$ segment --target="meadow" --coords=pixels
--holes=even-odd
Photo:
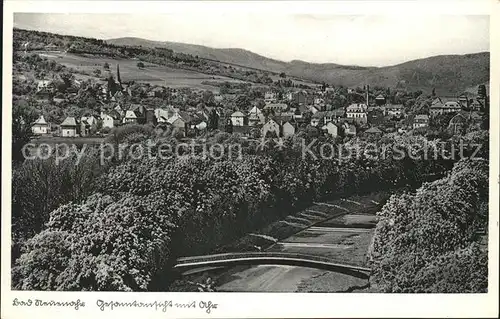
[[[85,74],[92,74],[96,68],[105,74],[102,66],[107,62],[110,66],[110,70],[116,77],[116,66],[120,64],[120,73],[122,81],[133,81],[147,83],[154,85],[160,85],[173,88],[178,88],[187,87],[214,91],[218,91],[217,87],[201,83],[208,80],[213,81],[243,82],[236,79],[220,76],[214,76],[189,70],[164,66],[148,63],[144,63],[146,67],[142,68],[137,67],[138,60],[132,59],[115,59],[108,57],[99,56],[81,55],[59,52],[38,52],[41,56],[54,60],[63,65]],[[84,75],[82,79],[87,79]]]

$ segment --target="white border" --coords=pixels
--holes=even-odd
[[[190,318],[194,317],[247,318],[267,317],[271,318],[298,317],[436,317],[487,317],[498,316],[498,232],[499,134],[498,126],[500,99],[500,56],[499,51],[500,1],[461,0],[425,1],[368,1],[302,2],[296,1],[264,2],[260,1],[244,2],[229,1],[209,2],[161,2],[157,1],[141,2],[123,1],[118,4],[114,1],[4,1],[3,57],[2,158],[2,265],[1,276],[2,298],[1,318],[62,317],[86,318],[90,316],[131,316]],[[10,165],[11,115],[12,34],[13,12],[69,12],[92,13],[102,12],[121,13],[138,13],[159,12],[170,13],[195,12],[209,16],[206,12],[216,11],[263,12],[263,10],[283,14],[294,13],[349,14],[403,14],[414,15],[437,14],[470,15],[475,14],[490,15],[490,51],[491,61],[490,94],[491,98],[490,185],[489,294],[456,294],[452,295],[438,294],[322,294],[289,293],[283,294],[257,293],[145,293],[21,292],[10,292],[10,235],[11,169]],[[123,309],[101,312],[96,305],[97,299],[126,301],[131,300],[171,300],[178,302],[209,300],[218,304],[218,308],[208,315],[199,309],[178,311],[171,307],[165,314],[160,311]],[[12,301],[16,297],[22,299],[29,298],[79,300],[85,301],[86,306],[77,311],[66,308],[53,309],[12,307]]]

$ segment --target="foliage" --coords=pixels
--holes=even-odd
[[[80,204],[76,202],[62,206],[51,213],[47,227],[29,241],[17,263],[16,287],[23,289],[34,287],[68,290],[90,289],[103,290],[147,290],[164,289],[171,278],[163,269],[172,259],[182,255],[208,253],[218,246],[232,241],[251,231],[319,199],[370,192],[382,187],[389,189],[403,186],[411,182],[417,184],[426,179],[425,173],[442,171],[447,164],[414,160],[395,160],[391,157],[378,161],[361,156],[353,156],[342,162],[326,159],[302,158],[300,137],[292,136],[284,140],[288,147],[281,151],[272,146],[255,153],[250,146],[244,146],[242,159],[224,157],[220,159],[202,158],[199,153],[181,156],[157,157],[158,150],[153,146],[152,158],[126,159],[109,168],[96,181],[94,191],[99,192]],[[149,130],[139,126],[129,126],[115,132],[120,141],[144,139]],[[233,135],[221,131],[207,140],[208,146],[215,142],[228,146],[236,143],[247,144]],[[59,242],[76,241],[69,255],[61,255],[53,245]],[[455,180],[454,194],[462,194],[457,191],[463,180],[471,182],[479,177],[478,173],[470,178],[463,177]],[[59,255],[53,261],[46,259],[47,250]],[[468,214],[456,216],[472,226]],[[403,142],[413,144],[423,137],[413,137]],[[150,224],[163,225],[153,233]],[[458,241],[461,237],[454,235],[445,238]],[[425,197],[425,201],[437,205],[433,199]],[[471,196],[463,200],[474,204]],[[391,143],[402,143],[395,138]],[[133,251],[134,257],[125,254]],[[440,204],[447,203],[440,198]],[[466,229],[463,234],[471,234]]]
[[[426,183],[413,194],[405,194],[391,197],[380,213],[380,221],[376,229],[373,241],[371,254],[373,261],[373,269],[372,280],[379,290],[386,292],[454,292],[472,289],[476,292],[485,291],[487,264],[484,259],[484,254],[474,246],[480,239],[478,231],[487,227],[488,213],[483,204],[488,201],[488,166],[486,161],[482,159],[464,160],[457,163],[451,173],[446,177],[431,183]],[[461,278],[449,278],[451,273],[460,274]],[[477,281],[468,282],[469,278]]]
[[[20,245],[26,240],[42,230],[48,219],[49,213],[60,205],[71,201],[83,199],[91,193],[95,188],[96,177],[104,170],[99,166],[97,154],[91,150],[87,150],[79,160],[75,151],[67,158],[57,163],[54,157],[45,160],[39,159],[27,160],[18,167],[13,170],[12,185],[12,229],[13,259],[18,257]]]
[[[124,196],[116,200],[109,196],[94,194],[81,204],[67,204],[52,212],[48,224],[48,228],[28,241],[27,246],[28,253],[21,256],[19,266],[14,269],[15,275],[23,278],[16,287],[18,289],[43,290],[73,290],[94,291],[98,290],[141,291],[146,290],[152,276],[164,268],[169,255],[169,241],[171,232],[175,227],[170,221],[170,216],[176,213],[161,200],[162,194],[139,197],[131,195]],[[42,266],[47,266],[43,272],[36,271]]]
[[[15,163],[23,162],[24,158],[22,151],[23,147],[31,140],[33,136],[32,127],[33,123],[37,120],[37,116],[34,109],[30,104],[23,101],[18,101],[14,100],[12,107],[12,161]]]

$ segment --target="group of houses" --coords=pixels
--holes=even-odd
[[[46,121],[42,114],[34,123],[32,127],[33,134],[40,135],[56,134],[62,137],[73,137],[92,136],[104,131],[108,131],[115,127],[127,124],[150,124],[154,126],[169,126],[183,130],[202,130],[207,127],[208,117],[208,112],[204,111],[192,112],[185,112],[171,106],[153,109],[145,107],[142,105],[133,105],[126,110],[118,105],[110,111],[105,112],[103,111],[98,115],[91,115],[79,117],[68,116],[59,124],[53,124]]]
[[[42,115],[34,124],[32,130],[35,135],[58,134],[63,137],[88,136],[126,124],[150,124],[154,126],[169,126],[180,131],[186,136],[191,131],[201,131],[207,128],[212,111],[216,113],[219,130],[230,125],[233,132],[249,136],[251,130],[259,129],[262,136],[286,136],[295,134],[301,126],[335,137],[340,135],[349,136],[357,135],[360,131],[377,134],[401,128],[399,122],[407,116],[403,105],[387,103],[386,99],[381,93],[370,103],[367,89],[365,103],[353,103],[343,108],[330,109],[325,105],[324,94],[312,94],[304,90],[292,91],[282,95],[272,91],[265,92],[264,97],[265,106],[261,107],[255,105],[248,110],[229,111],[220,107],[205,107],[201,110],[194,108],[183,110],[169,105],[165,107],[153,108],[138,104],[123,108],[116,103],[118,95],[125,94],[133,95],[129,87],[123,87],[120,78],[119,69],[117,65],[117,85],[101,85],[99,91],[107,105],[116,104],[114,108],[108,107],[99,114],[85,116],[78,118],[69,116],[58,125],[50,125]],[[480,98],[469,99],[467,95],[463,94],[454,98],[435,97],[427,113],[414,116],[409,128],[415,129],[428,126],[431,118],[446,113],[458,114],[464,109],[482,110],[484,103]],[[37,94],[42,96],[54,94],[53,81],[43,80],[38,83]],[[165,92],[158,88],[147,93],[155,97]],[[215,95],[216,100],[221,95]],[[454,120],[459,121],[460,117]]]

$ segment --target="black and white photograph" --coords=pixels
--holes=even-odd
[[[490,162],[491,134],[498,122],[490,116],[492,91],[499,90],[490,85],[490,16],[473,14],[361,14],[262,12],[188,12],[113,13],[55,12],[13,12],[11,49],[11,92],[9,109],[11,138],[1,140],[11,146],[10,173],[2,185],[10,188],[10,217],[7,221],[10,234],[10,258],[1,263],[11,270],[8,289],[22,293],[43,292],[165,292],[218,293],[331,293],[331,300],[342,294],[449,294],[488,294],[499,289],[490,285],[491,231],[498,233],[498,210],[491,221]],[[193,306],[215,311],[216,304],[195,301]],[[103,301],[95,308],[134,306]],[[6,302],[18,307],[30,302],[16,298]],[[53,306],[57,301],[37,301],[41,306]],[[178,307],[174,302],[161,307]]]

